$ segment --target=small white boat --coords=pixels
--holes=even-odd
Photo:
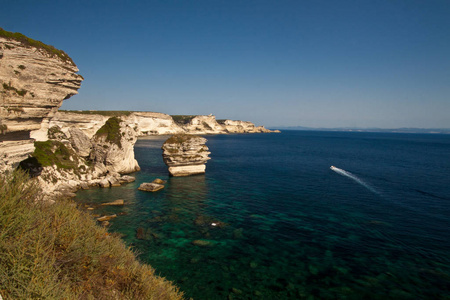
[[[339,168],[336,168],[336,167],[332,165],[330,168],[332,170],[337,170]]]

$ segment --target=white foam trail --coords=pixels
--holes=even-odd
[[[330,169],[339,174],[343,176],[345,176],[352,179],[353,180],[363,186],[369,190],[374,193],[379,194],[379,192],[375,189],[366,183],[355,175],[349,172],[342,169],[338,168],[334,166],[331,166]]]

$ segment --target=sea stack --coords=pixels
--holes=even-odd
[[[172,136],[162,145],[164,163],[169,167],[169,172],[171,176],[186,176],[200,174],[204,174],[206,169],[205,163],[211,158],[207,157],[210,153],[208,148],[205,144],[207,140],[204,137],[182,134]]]

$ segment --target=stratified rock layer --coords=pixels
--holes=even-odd
[[[54,49],[59,56],[41,47],[35,47],[22,41],[0,36],[0,159],[0,172],[8,169],[26,158],[34,150],[33,140],[30,136],[31,131],[40,129],[42,123],[47,123],[61,105],[63,100],[67,99],[76,94],[83,80],[82,76],[77,74],[78,68],[64,52]]]
[[[188,135],[174,135],[167,140],[162,146],[163,152],[163,159],[169,170],[170,176],[186,176],[206,173],[205,172],[206,168],[205,163],[211,158],[207,157],[210,153],[208,148],[205,144],[207,140],[203,137]]]
[[[137,139],[136,131],[118,117],[112,117],[99,129],[92,139],[92,150],[90,154],[90,160],[99,165],[105,166],[108,172],[113,172],[122,174],[135,172],[141,170],[134,156],[134,144],[136,143]]]
[[[197,116],[188,116],[181,122],[169,115],[161,113],[149,112],[131,112],[121,115],[117,112],[123,121],[137,132],[138,136],[157,135],[190,134],[200,135],[211,134],[246,133],[265,133],[274,132],[261,126],[257,126],[251,122],[244,121],[222,120],[217,121],[214,115],[205,116],[201,115]],[[67,132],[70,127],[75,126],[84,132],[88,137],[92,137],[99,128],[106,122],[113,112],[91,111],[58,111],[50,123],[50,127],[55,126],[59,126],[63,132]],[[44,132],[35,136],[39,139],[46,140],[46,127]]]

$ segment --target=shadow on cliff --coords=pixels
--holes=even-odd
[[[16,169],[22,170],[28,173],[31,178],[37,177],[37,176],[41,175],[42,171],[43,171],[43,167],[35,157],[30,157],[25,160],[24,160],[18,164],[20,165]]]

